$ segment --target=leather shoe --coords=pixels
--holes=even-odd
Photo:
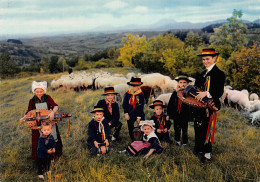
[[[203,164],[207,164],[211,162],[212,160],[207,158],[203,156],[202,158],[201,156],[201,163]]]

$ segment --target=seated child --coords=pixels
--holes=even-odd
[[[141,154],[145,155],[144,158],[146,159],[151,155],[155,153],[159,154],[162,153],[163,149],[159,140],[154,131],[155,128],[153,126],[155,125],[153,120],[146,120],[140,122],[141,129],[144,133],[143,137],[143,141],[134,141],[131,145],[127,147],[126,152],[127,155],[136,155]]]
[[[136,78],[132,77],[129,83],[128,81],[127,84],[131,86],[131,87],[125,94],[123,102],[123,106],[125,117],[125,118],[127,121],[129,133],[131,139],[132,141],[136,140],[134,138],[133,132],[134,128],[134,124],[137,120],[138,123],[145,118],[144,110],[145,98],[143,93],[140,87],[143,83],[141,82],[141,78]]]
[[[167,116],[164,114],[164,110],[165,106],[161,100],[155,100],[152,105],[148,106],[153,109],[153,115],[151,118],[151,120],[153,120],[155,124],[155,132],[158,137],[160,141],[165,141],[169,143],[172,143],[172,140],[170,139],[169,130],[171,126],[171,121],[169,120],[169,116]]]
[[[110,128],[110,129],[115,128],[115,130],[112,136],[112,141],[118,141],[119,134],[122,126],[122,123],[119,121],[120,117],[119,107],[117,102],[114,99],[115,94],[117,94],[114,89],[114,87],[106,87],[104,91],[104,93],[105,99],[99,100],[99,102],[97,104],[98,107],[104,108],[104,117],[108,120]]]
[[[175,137],[176,145],[180,146],[181,144],[181,138],[180,140],[181,130],[182,132],[182,142],[184,146],[187,145],[188,141],[188,136],[187,132],[188,128],[188,122],[190,118],[190,108],[188,105],[184,104],[183,105],[181,101],[177,96],[177,92],[181,89],[185,88],[191,80],[189,78],[187,74],[180,73],[175,79],[178,82],[176,91],[173,92],[170,98],[168,105],[167,112],[170,117],[170,118],[174,120],[174,125]]]
[[[42,179],[44,179],[43,173],[46,172],[48,172],[50,168],[51,158],[55,153],[55,149],[56,145],[54,138],[51,134],[52,130],[52,125],[48,122],[46,122],[42,124],[41,131],[42,132],[39,138],[38,143],[37,149],[38,165],[38,177]]]
[[[94,155],[98,154],[98,149],[99,149],[101,145],[106,145],[104,146],[109,147],[110,132],[110,128],[108,122],[104,117],[104,109],[97,106],[94,106],[94,110],[90,112],[95,114],[94,115],[93,119],[89,122],[88,131],[88,136],[89,136],[87,140],[88,144],[88,147],[91,153]]]

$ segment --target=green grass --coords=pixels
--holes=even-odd
[[[52,173],[44,180],[49,181],[200,181],[259,181],[260,161],[260,147],[259,143],[260,133],[258,128],[249,125],[246,120],[239,112],[229,108],[225,108],[218,112],[218,118],[216,130],[215,141],[213,148],[213,162],[205,166],[200,163],[198,158],[193,155],[192,151],[194,144],[194,134],[193,123],[189,123],[189,146],[185,148],[172,145],[164,144],[165,150],[162,155],[153,155],[148,160],[144,160],[143,156],[135,157],[130,157],[116,153],[124,148],[130,143],[126,122],[123,118],[122,107],[121,110],[121,119],[123,126],[121,134],[122,140],[119,145],[112,144],[112,150],[108,155],[97,157],[91,156],[87,149],[87,127],[92,115],[90,112],[101,97],[102,90],[93,91],[89,90],[77,93],[72,91],[65,91],[61,89],[58,91],[52,91],[49,88],[47,93],[53,97],[60,107],[60,111],[72,114],[71,123],[71,131],[68,138],[66,137],[67,123],[67,118],[58,123],[63,143],[63,156],[51,166]],[[49,75],[39,75],[17,79],[2,80],[0,84],[1,91],[0,95],[1,103],[1,110],[0,131],[1,141],[0,145],[1,153],[1,181],[37,181],[37,171],[36,164],[30,160],[31,130],[24,124],[20,124],[19,120],[27,109],[29,100],[33,95],[31,92],[31,82],[34,80],[47,80],[49,84],[51,80],[59,78],[61,74]],[[108,71],[114,72],[127,73],[126,69],[118,69],[108,69]],[[146,105],[145,110],[148,119],[151,116],[152,112]],[[62,180],[55,180],[55,174],[63,174]],[[174,133],[172,128],[170,129],[171,137]]]

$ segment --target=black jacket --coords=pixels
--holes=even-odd
[[[206,70],[204,71],[196,78],[195,85],[197,87],[204,91],[205,89],[206,78],[209,76],[210,76],[210,86],[209,91],[210,95],[211,95],[216,107],[219,109],[220,109],[221,105],[219,99],[222,95],[224,91],[225,75],[225,73],[219,69],[215,64],[211,71],[210,70],[207,74],[206,73]],[[205,74],[207,76],[204,76]]]

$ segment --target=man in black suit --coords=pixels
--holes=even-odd
[[[196,99],[201,100],[205,97],[212,98],[218,110],[220,109],[221,105],[219,99],[222,95],[224,90],[225,76],[224,72],[219,69],[215,64],[215,62],[219,54],[220,53],[216,53],[214,49],[203,49],[201,54],[197,56],[202,56],[203,63],[206,68],[206,70],[201,73],[196,79],[195,83],[195,87],[199,87],[202,91],[197,94]],[[201,156],[201,162],[205,164],[211,161],[212,144],[214,137],[214,129],[212,130],[210,119],[212,114],[216,115],[211,110],[207,109],[194,109],[195,119],[194,123],[195,135],[195,141],[194,154]],[[213,123],[214,118],[213,116],[212,123]]]

